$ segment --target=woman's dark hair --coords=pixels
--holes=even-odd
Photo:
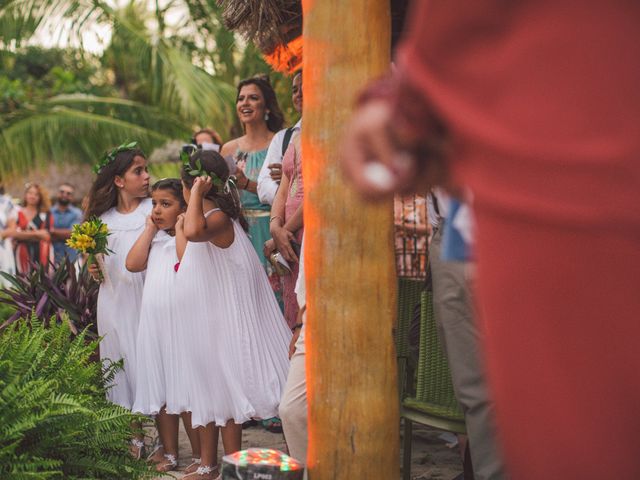
[[[166,178],[160,180],[153,184],[151,188],[151,192],[154,192],[158,190],[167,191],[171,192],[175,199],[179,201],[180,205],[183,209],[186,209],[187,205],[183,195],[182,188],[182,184],[180,179],[174,178]]]
[[[282,129],[284,122],[284,116],[279,106],[275,92],[272,87],[267,76],[257,76],[240,81],[237,90],[236,103],[237,103],[240,92],[243,86],[252,84],[257,86],[262,93],[265,103],[265,107],[268,111],[267,127],[272,132],[276,132]]]
[[[245,231],[248,231],[248,224],[242,213],[238,193],[236,188],[232,187],[225,193],[224,188],[214,185],[205,197],[216,203],[217,207],[231,218],[238,220]],[[211,150],[198,150],[189,157],[189,164],[191,169],[196,169],[198,160],[204,172],[217,177],[225,184],[229,177],[229,168],[227,163],[224,159],[218,152]],[[192,188],[195,178],[183,167],[181,173],[182,180],[188,189]]]
[[[123,176],[133,162],[135,157],[139,156],[145,158],[144,153],[139,149],[132,149],[119,152],[115,155],[115,159],[102,167],[90,189],[86,203],[85,212],[85,218],[97,217],[101,215],[111,208],[117,206],[118,193],[113,180],[117,176]]]

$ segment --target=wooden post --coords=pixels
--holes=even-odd
[[[395,479],[399,477],[399,415],[396,364],[392,333],[396,308],[396,281],[393,254],[393,214],[391,202],[374,205],[363,202],[343,180],[338,162],[342,135],[357,93],[368,81],[388,70],[390,59],[390,21],[389,0],[304,0],[304,43],[303,66],[304,114],[302,136],[303,163],[306,197],[304,203],[307,295],[306,359],[309,408],[309,451],[307,461],[311,480]]]

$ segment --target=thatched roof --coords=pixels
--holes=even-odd
[[[248,40],[256,44],[264,54],[271,54],[279,45],[286,45],[288,41],[299,36],[302,31],[302,6],[300,0],[218,0],[218,4],[223,8],[223,17],[227,28],[239,33]]]
[[[252,42],[261,50],[269,64],[276,70],[288,73],[292,73],[301,67],[302,61],[302,9],[301,0],[217,0],[219,5],[223,8],[223,18],[228,29],[240,33],[243,37]],[[392,35],[392,45],[396,44],[404,29],[404,23],[407,13],[409,0],[390,0]]]

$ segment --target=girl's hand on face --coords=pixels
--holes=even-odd
[[[153,220],[151,215],[148,215],[146,219],[146,223],[145,225],[148,230],[153,232],[155,233],[158,229]]]
[[[210,177],[206,176],[207,177],[199,177],[195,178],[191,192],[192,194],[205,196],[212,188],[212,182]]]

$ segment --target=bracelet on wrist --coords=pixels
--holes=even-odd
[[[292,327],[291,330],[292,332],[296,332],[294,331],[300,328],[302,328],[303,324],[304,323],[298,323]]]
[[[241,188],[245,190],[246,190],[249,185],[250,181],[250,180],[251,179],[247,178],[245,183],[243,187]]]
[[[277,215],[270,217],[270,223],[277,219],[283,220],[283,218],[281,216]]]

